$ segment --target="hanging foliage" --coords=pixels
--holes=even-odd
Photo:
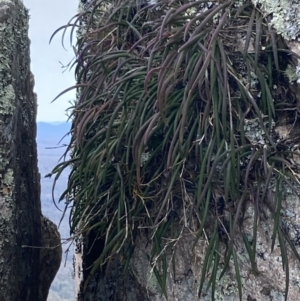
[[[274,195],[267,193],[271,188],[277,196],[273,210],[274,230],[272,248],[277,237],[283,251],[288,238],[280,226],[280,213],[282,197],[282,185],[292,186],[300,182],[287,158],[290,151],[279,146],[273,128],[278,119],[278,113],[284,106],[295,107],[294,103],[286,103],[282,94],[274,91],[273,86],[288,83],[283,73],[288,63],[292,65],[292,58],[259,9],[249,1],[220,0],[216,1],[161,1],[152,2],[130,1],[93,1],[86,3],[68,25],[59,29],[78,28],[75,69],[78,97],[71,111],[72,128],[70,146],[71,158],[54,168],[55,182],[64,168],[71,167],[68,185],[60,200],[67,198],[67,206],[73,206],[70,220],[71,232],[74,236],[95,234],[96,239],[102,239],[104,243],[90,272],[92,274],[114,256],[120,253],[127,266],[134,251],[135,240],[142,228],[147,230],[153,247],[149,260],[163,292],[167,298],[166,280],[168,267],[166,254],[175,246],[181,227],[189,227],[196,232],[195,245],[205,231],[208,241],[199,290],[199,296],[205,285],[206,276],[210,275],[206,290],[211,284],[213,300],[218,265],[222,260],[224,267],[221,276],[226,272],[231,258],[235,268],[240,297],[242,288],[234,240],[237,235],[242,235],[253,271],[257,272],[255,255],[258,217],[266,204],[274,203],[267,199]],[[243,233],[242,222],[244,206],[249,200],[255,203],[253,238],[251,244]],[[220,241],[229,244],[224,255],[220,249]],[[286,252],[282,252],[284,267],[288,273]]]

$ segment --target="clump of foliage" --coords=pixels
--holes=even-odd
[[[280,214],[283,185],[293,186],[298,180],[288,159],[289,151],[278,146],[274,131],[274,124],[278,119],[278,110],[285,106],[295,107],[293,103],[287,104],[281,94],[273,92],[273,86],[286,82],[283,72],[291,58],[259,9],[249,1],[220,0],[216,1],[168,1],[158,0],[154,3],[134,1],[93,1],[87,3],[68,25],[61,28],[79,28],[76,52],[75,71],[77,84],[78,98],[71,110],[72,127],[70,144],[71,158],[57,166],[53,171],[57,179],[64,168],[71,167],[68,186],[60,200],[67,198],[67,206],[73,206],[70,219],[71,231],[75,236],[94,234],[97,240],[103,240],[103,246],[90,271],[91,275],[115,255],[121,254],[127,266],[134,251],[135,240],[141,229],[147,229],[153,247],[149,259],[163,293],[167,296],[166,281],[168,264],[167,254],[174,251],[182,227],[192,227],[196,232],[195,245],[205,232],[208,242],[199,289],[199,296],[204,288],[206,275],[210,275],[207,287],[212,286],[212,299],[214,299],[219,263],[223,262],[222,278],[233,258],[241,300],[242,287],[234,240],[237,235],[242,235],[254,273],[258,273],[256,262],[256,244],[258,217],[266,204],[275,204],[271,209],[274,219],[273,248],[277,237],[282,251],[283,267],[288,275],[286,242],[290,243],[293,251],[299,257],[287,235],[280,227]],[[253,239],[251,244],[243,233],[242,218],[247,200],[254,202],[254,216]],[[248,128],[252,120],[257,122],[254,136]],[[220,242],[227,242],[225,254],[220,252]]]

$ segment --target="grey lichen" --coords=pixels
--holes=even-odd
[[[13,171],[12,169],[8,169],[5,175],[3,180],[3,184],[4,184],[8,187],[12,188],[14,184],[14,176]]]
[[[276,32],[280,34],[287,40],[296,40],[300,41],[300,0],[251,0],[255,5],[260,4],[263,12],[268,15],[272,16],[270,24],[275,27]]]
[[[218,284],[215,288],[215,300],[218,301],[222,301],[235,300],[237,295],[238,295],[238,290],[237,283],[229,274],[225,274],[218,282]],[[204,295],[207,296],[202,300],[209,301],[210,301],[212,292],[210,288]],[[219,277],[222,271],[223,266],[220,266],[218,271],[217,274],[217,279],[219,279]],[[201,301],[202,299],[203,297],[201,297]]]
[[[245,119],[245,123],[244,127],[245,135],[250,142],[254,145],[260,144],[261,145],[265,145],[267,142],[266,136],[265,132],[261,127],[260,121],[256,118],[254,119]],[[265,128],[269,126],[269,122],[265,120],[264,124]],[[275,123],[272,119],[271,129],[273,129],[275,124]]]
[[[300,66],[298,66],[294,67],[289,64],[286,69],[284,73],[287,78],[288,78],[290,83],[293,84],[295,82],[300,83]]]
[[[298,66],[300,65],[296,66],[295,73],[297,77],[297,83],[300,83],[300,66]]]
[[[276,290],[271,290],[270,293],[271,300],[282,301],[286,300],[285,299],[285,297],[283,293],[282,292],[274,291]]]
[[[15,92],[13,86],[11,85],[9,85],[5,87],[4,88],[1,92],[0,90],[0,114],[6,115],[9,114],[9,115],[13,114],[14,107],[13,103],[14,103],[15,96]]]

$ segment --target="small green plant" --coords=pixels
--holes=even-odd
[[[277,237],[282,250],[283,267],[288,275],[288,266],[285,242],[291,242],[279,225],[283,183],[292,186],[298,180],[287,158],[289,152],[278,147],[274,134],[274,124],[278,119],[277,113],[285,104],[272,88],[286,82],[283,72],[288,62],[287,50],[278,48],[278,38],[258,8],[249,1],[240,2],[231,0],[207,1],[158,1],[141,5],[133,1],[93,1],[79,12],[73,22],[59,29],[78,28],[75,69],[78,97],[71,111],[72,128],[70,146],[71,158],[57,165],[53,171],[56,181],[64,168],[71,167],[68,186],[60,200],[67,198],[67,206],[73,206],[70,220],[71,234],[88,236],[92,233],[104,243],[90,271],[91,275],[111,258],[121,254],[127,267],[134,250],[135,240],[142,228],[146,228],[152,244],[152,250],[149,259],[163,294],[167,297],[166,281],[168,265],[167,254],[173,253],[182,227],[187,227],[196,219],[196,242],[206,232],[208,244],[200,281],[199,294],[203,291],[206,277],[210,275],[206,289],[212,286],[212,299],[214,299],[219,263],[223,262],[224,266],[220,278],[224,275],[232,258],[235,267],[240,299],[242,299],[242,285],[234,242],[236,235],[242,235],[248,252],[253,271],[258,274],[256,263],[256,242],[258,218],[272,188],[275,192],[273,248]],[[255,205],[252,244],[243,233],[242,218],[247,200],[252,200]],[[226,241],[228,246],[224,254],[220,251],[220,243]]]

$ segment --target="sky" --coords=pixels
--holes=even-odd
[[[49,46],[49,40],[53,32],[58,28],[68,23],[71,18],[76,15],[79,0],[23,0],[24,4],[29,10],[30,17],[29,24],[29,36],[31,40],[31,69],[35,78],[35,86],[34,90],[37,94],[38,100],[38,110],[37,121],[52,122],[62,122],[67,120],[66,109],[71,106],[70,101],[75,100],[75,90],[67,93],[51,104],[52,100],[61,92],[67,88],[75,84],[74,73],[74,69],[64,71],[61,64],[66,65],[74,58],[74,51],[70,44],[69,30],[65,38],[64,43],[66,50],[64,50],[61,43],[62,31],[58,32]],[[72,43],[76,43],[75,36]]]

